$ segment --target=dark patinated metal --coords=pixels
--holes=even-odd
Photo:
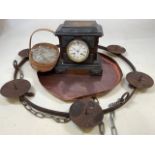
[[[26,93],[27,93],[31,86],[30,82],[26,81],[28,80],[19,79],[15,79],[17,80],[13,80],[5,84],[1,89],[1,94],[6,97],[10,98],[14,98],[19,97],[25,94]]]
[[[126,49],[125,48],[118,45],[111,45],[107,47],[107,50],[112,53],[117,54],[121,54],[126,52]]]
[[[21,57],[24,58],[28,58],[29,56],[29,49],[25,49],[21,51],[17,54]]]
[[[103,114],[107,114],[116,110],[123,106],[123,105],[129,101],[134,94],[136,90],[136,88],[132,87],[133,89],[131,93],[127,92],[123,94],[121,98],[115,102],[112,103],[110,107],[103,109],[98,105],[98,102],[94,102],[94,100],[89,98],[89,101],[88,98],[85,100],[87,103],[81,102],[85,105],[84,107],[77,105],[76,107],[75,105],[80,101],[82,100],[78,100],[71,106],[70,111],[70,113],[66,112],[55,111],[50,109],[48,109],[41,107],[34,103],[29,100],[28,97],[32,97],[34,95],[33,94],[26,92],[24,95],[20,96],[19,97],[19,98],[21,102],[25,107],[25,108],[38,117],[42,118],[46,116],[46,114],[48,118],[58,117],[63,117],[63,122],[68,122],[71,118],[72,120],[72,121],[76,123],[79,127],[84,128],[91,128],[95,126],[96,125],[94,124],[99,125],[100,134],[104,134],[104,123],[102,122],[103,116]],[[14,61],[14,70],[15,68],[14,74],[14,78],[16,82],[17,77],[17,74],[20,72],[21,68],[28,60],[27,58],[23,58],[18,64],[17,61]],[[135,67],[127,58],[122,55],[116,55],[129,65],[131,69],[135,72],[136,72],[136,68]],[[108,51],[106,47],[102,46],[98,46],[98,48]],[[93,105],[94,108],[89,108],[88,103],[88,102],[92,102],[93,103],[89,105]],[[75,106],[75,108],[74,109],[76,112],[75,111],[75,114],[73,110],[71,110],[73,106]],[[60,121],[57,121],[61,118],[53,118],[58,122]],[[90,114],[90,117],[83,115],[85,114]],[[86,109],[87,105],[89,110],[85,110]],[[1,88],[1,94],[3,91]],[[84,110],[87,112],[83,112]],[[76,108],[77,107],[80,107],[78,108],[80,109]],[[12,82],[11,80],[10,84]],[[3,88],[5,86],[1,87]],[[76,110],[77,109],[79,110],[76,111]],[[94,120],[96,121],[91,121]],[[81,114],[80,112],[81,110]]]
[[[59,39],[60,49],[60,58],[58,63],[56,67],[55,68],[56,73],[63,73],[71,69],[74,70],[81,70],[90,71],[88,72],[92,75],[102,75],[102,70],[100,57],[97,53],[98,44],[99,40],[99,37],[103,36],[103,31],[101,25],[97,24],[97,22],[95,21],[66,21],[58,27],[55,33],[56,37],[57,35]],[[76,63],[71,60],[70,59],[66,53],[68,44],[73,40],[76,40],[74,39],[82,40],[88,45],[89,49],[89,54],[87,59],[83,62],[79,64],[80,63]]]
[[[49,109],[46,109],[42,107],[38,106],[34,103],[32,103],[29,99],[24,96],[24,97],[21,96],[20,98],[21,102],[27,102],[28,105],[33,107],[33,108],[38,110],[39,111],[43,111],[41,112],[47,113],[51,115],[64,117],[69,118],[69,113],[67,112],[54,111]],[[132,92],[126,101],[125,99],[123,103],[121,100],[121,103],[119,102],[115,104],[111,107],[109,107],[105,109],[103,109],[103,113],[105,114],[109,114],[108,113],[118,109],[124,105],[133,95],[135,93],[135,89],[134,88]],[[28,60],[29,59],[23,58],[19,64],[16,64],[14,72],[14,79],[17,79],[17,74],[19,73],[20,69]],[[122,55],[117,55],[130,66],[133,71],[136,71],[136,69],[134,65],[125,57]],[[107,50],[106,47],[102,46],[99,46],[100,49],[103,49]],[[2,87],[1,89],[1,94],[2,92]]]
[[[71,120],[77,125],[81,128],[86,129],[92,128],[101,123],[103,119],[103,113],[102,109],[98,103],[94,102],[94,100],[90,98],[85,98],[83,99],[79,99],[74,102],[70,108],[70,112],[69,112]]]
[[[131,73],[127,74],[126,78],[130,85],[136,88],[140,89],[152,87],[154,83],[153,79],[148,75],[144,73],[140,72],[129,72]]]

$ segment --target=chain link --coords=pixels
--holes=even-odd
[[[20,79],[24,79],[24,74],[22,70],[20,70],[22,69],[18,67],[18,65],[17,60],[14,60],[13,62],[13,66],[15,69],[16,70],[20,71],[19,72],[19,77]]]
[[[99,131],[101,135],[104,135],[105,133],[105,127],[104,122],[102,122],[98,125],[99,127]]]
[[[130,96],[129,92],[125,92],[121,97],[119,100],[120,103],[125,103],[130,97]]]
[[[37,117],[42,118],[50,118],[54,120],[58,123],[66,123],[70,121],[70,118],[57,117],[49,114],[46,114],[42,112],[40,112],[36,110],[29,105],[28,105],[26,101],[22,101],[22,103],[24,106],[26,110],[27,110],[32,114]]]
[[[92,96],[92,98],[94,101],[95,102],[98,104],[99,104],[99,101],[97,97],[96,96]]]
[[[130,97],[130,96],[129,92],[125,92],[121,97],[122,98],[119,98],[116,102],[109,104],[109,108],[112,107],[117,106],[115,105],[125,104],[128,100]],[[117,129],[115,123],[115,111],[111,111],[113,112],[110,112],[110,124],[111,134],[114,135],[118,135]],[[100,134],[104,134],[105,133],[105,129],[103,121],[100,125],[99,123],[99,128]],[[94,100],[98,99],[94,97]]]
[[[115,112],[111,112],[110,114],[110,118],[111,130],[111,134],[113,135],[117,135],[118,134],[116,126],[114,121],[115,117]]]
[[[20,78],[20,79],[24,79],[24,74],[22,70],[20,68],[19,72],[20,76],[19,74]]]
[[[115,117],[115,111],[111,111],[113,112],[110,112],[110,122],[111,134],[113,135],[117,135],[118,134],[116,126],[114,121]],[[114,106],[112,105],[117,103],[115,103],[113,103],[108,106],[110,107]]]
[[[17,60],[14,60],[13,63],[14,68],[17,69],[18,65],[17,64]]]

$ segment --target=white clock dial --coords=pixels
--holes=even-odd
[[[53,49],[46,47],[47,48],[40,46],[39,47],[32,50],[32,56],[33,60],[37,62],[37,63],[46,64],[52,63],[56,58],[57,56],[56,50],[53,48]]]
[[[89,50],[88,46],[84,41],[80,40],[74,40],[70,42],[67,47],[67,54],[70,59],[74,62],[79,63],[83,62],[88,58],[89,54]]]

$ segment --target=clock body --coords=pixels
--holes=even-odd
[[[55,34],[59,38],[60,56],[58,64],[55,69],[57,73],[62,72],[63,72],[70,69],[73,70],[87,70],[93,73],[98,75],[102,73],[102,69],[99,56],[97,53],[99,38],[99,37],[103,36],[103,34],[102,27],[95,22],[97,21],[65,21],[64,24],[61,24],[56,31]],[[95,72],[96,69],[96,74]]]

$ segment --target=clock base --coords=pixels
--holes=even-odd
[[[90,74],[91,75],[97,76],[101,76],[103,71],[102,68],[100,55],[97,55],[97,60],[90,64],[90,63],[87,64],[85,63],[80,64],[78,63],[79,64],[75,63],[70,64],[68,63],[64,63],[62,59],[60,59],[56,67],[55,68],[55,73],[59,74],[64,73],[68,71],[71,71],[76,73],[76,72],[80,73],[81,71],[81,73],[85,72]]]

